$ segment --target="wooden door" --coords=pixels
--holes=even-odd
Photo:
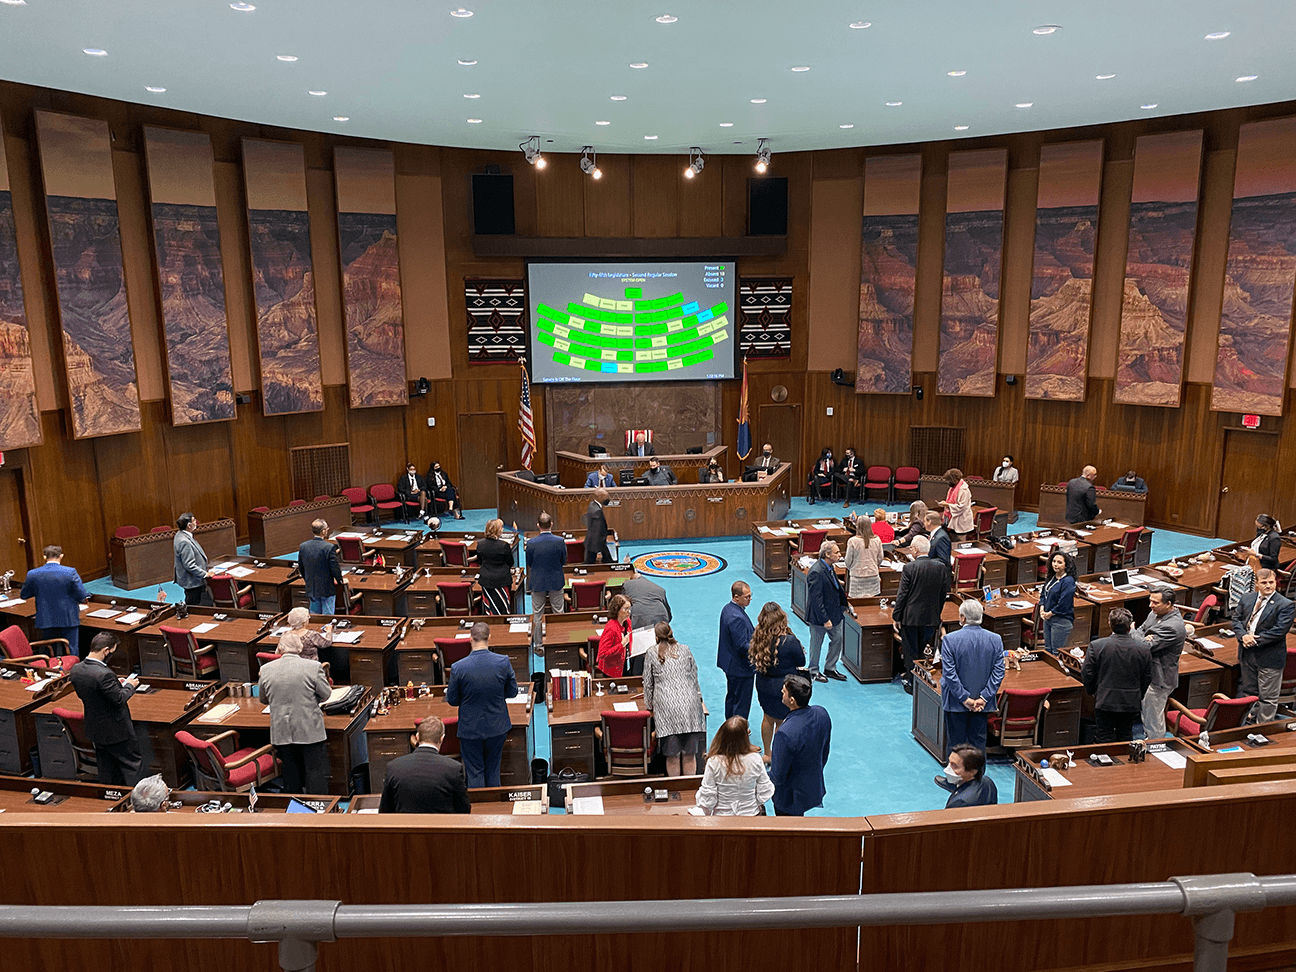
[[[1225,432],[1224,462],[1221,473],[1219,504],[1215,535],[1226,539],[1251,541],[1255,534],[1254,520],[1260,513],[1271,513],[1275,495],[1277,434],[1227,428]]]
[[[459,479],[457,485],[462,506],[467,509],[492,508],[496,506],[496,472],[507,464],[506,418],[503,412],[463,413],[458,418],[459,450]]]
[[[14,573],[13,581],[22,581],[32,564],[32,546],[34,542],[29,536],[29,520],[26,514],[24,499],[24,486],[21,469],[0,468],[0,542],[0,575],[13,569]]]
[[[749,465],[758,456],[764,443],[769,442],[773,448],[774,455],[784,461],[792,464],[791,477],[789,484],[790,495],[801,494],[804,477],[801,461],[801,404],[762,404],[759,409],[758,435],[753,441],[753,454],[748,461]]]

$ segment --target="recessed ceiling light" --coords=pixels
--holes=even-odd
[[[240,12],[253,12],[256,8],[254,5],[243,2],[234,2],[229,5],[231,9]]]
[[[479,93],[466,93],[462,96],[467,99],[478,99],[481,97]]]
[[[621,95],[614,95],[610,96],[610,100],[619,102],[627,100],[627,96]]]
[[[1025,102],[1021,103],[1016,103],[1015,107],[1019,109],[1025,109],[1029,108],[1033,106],[1033,102]]]
[[[719,123],[719,127],[728,128],[733,127],[734,123],[730,122],[726,122],[724,123]]]
[[[482,123],[482,119],[478,118],[469,118],[465,121],[470,124],[478,124]]]
[[[969,126],[967,125],[958,125],[954,126],[954,130],[959,131],[964,131],[968,130]]]
[[[295,55],[288,55],[277,55],[276,59],[282,62],[296,62],[299,58]]]
[[[647,62],[633,62],[629,64],[629,68],[636,69],[644,69],[649,66]]]
[[[838,129],[853,129],[854,124],[840,124]]]
[[[885,103],[887,107],[899,107],[904,103],[901,101],[890,101]]]
[[[802,73],[810,71],[810,66],[795,66],[791,68],[792,72],[798,73]]]
[[[1255,75],[1251,75],[1247,76],[1241,76],[1236,78],[1236,82],[1242,83],[1243,82],[1248,82],[1256,80],[1259,77]]]
[[[474,66],[479,62],[475,59],[458,59],[457,62],[460,66]]]
[[[145,90],[151,93],[162,93],[168,90],[164,87],[158,86],[146,86]]]
[[[1225,39],[1230,36],[1231,32],[1229,31],[1222,31],[1207,34],[1204,39],[1210,41]]]
[[[1154,109],[1158,107],[1158,103],[1151,103],[1147,104],[1144,104],[1140,106],[1141,109],[1146,110]]]
[[[88,55],[96,57],[102,57],[107,56],[107,51],[102,49],[92,48],[85,48],[82,52]]]
[[[1060,25],[1047,24],[1035,27],[1032,32],[1037,35],[1050,35],[1060,30],[1061,29]]]
[[[755,98],[751,99],[751,103],[759,105],[767,103],[767,99],[763,98]]]
[[[334,116],[333,120],[337,122],[346,122],[350,120],[349,116]]]
[[[1106,74],[1100,74],[1095,76],[1095,80],[1106,80],[1114,78],[1117,75],[1110,73]]]
[[[967,70],[955,70],[947,72],[948,76],[953,77],[961,77],[967,74]]]
[[[454,10],[450,11],[450,15],[457,18],[465,19],[473,16],[473,11],[461,7]]]
[[[601,126],[606,126],[610,125],[610,121],[604,120],[600,120],[595,122],[596,125]]]
[[[327,91],[323,90],[308,90],[308,94],[314,96],[323,96],[327,95]]]
[[[0,0],[0,3],[17,6],[18,5],[25,5],[26,0]]]
[[[645,140],[657,140],[659,136],[654,134],[652,135],[647,135],[643,136]]]
[[[872,26],[872,22],[860,21],[853,22],[849,25],[851,29],[867,29]]]
[[[663,14],[663,15],[656,17],[656,22],[663,24],[671,24],[676,22],[678,18],[669,14]]]

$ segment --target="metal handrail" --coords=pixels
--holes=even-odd
[[[934,924],[1062,918],[1089,918],[1152,914],[1180,914],[1193,918],[1195,938],[1194,972],[1223,972],[1236,913],[1296,904],[1296,875],[1263,877],[1241,873],[1177,878],[1158,883],[837,896],[699,899],[645,902],[605,901],[593,912],[586,902],[410,905],[345,905],[335,900],[261,901],[249,906],[0,906],[0,938],[109,939],[245,939],[258,943],[278,943],[280,966],[287,972],[313,972],[320,943],[346,938],[567,935],[578,925],[582,934]]]

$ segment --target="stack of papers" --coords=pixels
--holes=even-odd
[[[122,624],[134,624],[144,619],[147,615],[143,612],[134,611],[129,613],[123,614],[117,617],[115,623]]]
[[[239,711],[239,705],[232,703],[227,703],[216,706],[212,708],[201,716],[197,717],[195,721],[201,723],[217,723]]]
[[[572,804],[572,811],[573,815],[600,815],[604,814],[603,802],[601,796],[594,796],[590,797],[578,797],[573,799]]]
[[[512,704],[526,704],[528,701],[528,697],[524,692],[519,692],[519,694],[506,700],[507,703]]]
[[[335,634],[333,639],[335,643],[348,644],[353,644],[359,641],[363,635],[363,631],[358,630],[356,631],[351,631]]]
[[[1034,606],[1033,602],[1022,600],[1015,600],[1006,602],[1008,607],[1016,609],[1024,609],[1033,608]]]
[[[1204,647],[1213,650],[1223,649],[1224,645],[1222,643],[1210,638],[1203,637],[1197,639],[1198,643]]]
[[[1067,779],[1058,771],[1050,768],[1040,770],[1041,778],[1052,787],[1072,786],[1072,782]]]
[[[235,577],[240,578],[249,576],[255,573],[253,569],[243,566],[237,566],[232,568],[228,571],[229,575]]]
[[[110,619],[115,617],[122,613],[114,609],[106,608],[90,612],[89,617],[105,619]]]
[[[218,623],[208,623],[199,624],[190,630],[195,634],[203,634],[212,630],[218,627]]]
[[[326,701],[320,704],[325,705],[336,702],[345,696],[350,689],[350,685],[333,688],[329,697]]]
[[[24,598],[16,597],[1,601],[0,602],[0,608],[6,608],[15,606],[24,603]]]
[[[218,573],[228,570],[237,564],[233,561],[226,561],[211,566],[210,569]]]
[[[531,626],[529,622],[522,622],[520,623],[511,623],[509,626],[509,633],[529,633],[531,629]]]
[[[1155,751],[1150,754],[1172,769],[1183,769],[1186,765],[1186,758],[1180,753],[1168,750],[1162,751]]]
[[[638,706],[636,702],[615,702],[613,706],[615,712],[635,712],[639,711]]]

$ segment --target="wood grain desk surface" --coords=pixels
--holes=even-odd
[[[237,710],[219,721],[207,722],[197,719],[193,720],[194,725],[208,728],[248,730],[270,730],[270,714],[265,710],[267,705],[258,697],[242,697],[238,698],[218,697],[213,705],[233,704],[238,706]],[[361,705],[354,714],[324,715],[325,729],[331,732],[345,731],[357,720],[367,716],[366,705]]]
[[[216,624],[214,629],[195,635],[200,644],[216,642],[248,644],[254,642],[264,634],[262,627],[273,615],[267,614],[259,616],[253,612],[191,607],[186,618],[173,616],[156,625],[143,628],[138,632],[140,636],[165,637],[160,626],[190,630],[204,624]],[[217,616],[227,619],[222,621],[216,620]]]
[[[1072,785],[1054,787],[1051,792],[1052,800],[1066,800],[1163,790],[1179,790],[1183,788],[1185,769],[1169,766],[1150,752],[1142,763],[1129,763],[1129,742],[1070,747],[1076,765],[1061,773]],[[1026,773],[1019,762],[1028,762],[1037,768],[1041,760],[1050,759],[1060,748],[1021,750],[1014,765],[1015,773]],[[1185,740],[1168,737],[1162,741],[1169,750],[1185,755],[1202,751]],[[1086,760],[1093,753],[1105,753],[1117,761],[1111,766],[1093,766]]]
[[[1001,689],[1030,690],[1044,688],[1055,690],[1082,689],[1082,684],[1068,673],[1062,670],[1053,658],[1042,651],[1034,661],[1024,661],[1020,663],[1020,670],[1006,669]],[[940,683],[939,677],[940,667],[919,661],[914,667],[928,683],[939,689]]]
[[[348,643],[336,642],[338,648],[363,648],[373,650],[381,649],[397,637],[401,624],[405,619],[382,618],[375,616],[356,615],[341,619],[330,616],[311,615],[306,629],[318,632],[326,623],[347,620],[351,627],[344,629],[334,628],[334,636],[350,632],[360,632],[361,636],[357,641]],[[281,635],[274,633],[282,628],[287,628],[287,624],[280,618],[260,643],[269,651],[278,645]]]
[[[0,812],[9,813],[57,814],[78,813],[106,813],[120,805],[129,796],[129,788],[62,779],[36,779],[24,777],[0,777]],[[65,799],[53,804],[36,804],[31,792],[33,788],[52,792]]]
[[[642,677],[624,677],[617,679],[593,679],[594,685],[603,688],[605,692],[603,696],[594,695],[574,700],[554,700],[552,710],[548,712],[547,721],[550,726],[599,724],[602,711],[615,711],[615,702],[634,703],[637,711],[645,711],[642,695],[643,690]],[[629,686],[629,693],[606,693],[607,685],[612,684]]]
[[[549,812],[547,786],[541,785],[507,787],[471,788],[468,791],[471,808],[470,817],[524,816],[513,813],[513,803],[523,801],[542,802],[541,817]],[[361,794],[351,798],[346,813],[351,814],[375,814],[381,804],[381,794]],[[386,815],[385,819],[391,819],[399,815]]]
[[[157,687],[161,684],[174,684],[180,680],[162,679],[143,679],[142,684],[151,686],[151,691],[146,694],[137,691],[128,701],[132,721],[138,723],[170,725],[187,721],[201,709],[190,707],[197,690],[175,687]],[[83,706],[79,697],[73,693],[41,706],[38,711],[48,712],[55,708],[61,708],[72,712],[83,713]]]
[[[1285,719],[1227,730],[1214,731],[1209,734],[1212,751],[1219,753],[1221,749],[1237,746],[1241,746],[1243,751],[1248,753],[1296,749],[1296,719]],[[1262,735],[1270,740],[1269,745],[1257,746],[1247,741],[1247,736],[1254,733]]]
[[[690,809],[696,805],[696,794],[702,780],[701,776],[654,777],[632,780],[615,780],[568,785],[564,787],[570,799],[598,796],[602,800],[604,815],[631,816],[673,816],[688,815]],[[644,790],[648,787],[668,790],[669,798],[666,802],[645,801]]]
[[[420,699],[402,701],[399,705],[391,706],[388,714],[371,717],[366,726],[366,733],[392,732],[396,731],[412,733],[418,720],[433,716],[438,718],[457,717],[458,709],[446,702],[444,697],[447,686],[428,686],[433,696]],[[526,703],[507,703],[511,724],[514,728],[528,726],[531,721],[534,699],[532,682],[519,684],[519,694],[526,697]]]

